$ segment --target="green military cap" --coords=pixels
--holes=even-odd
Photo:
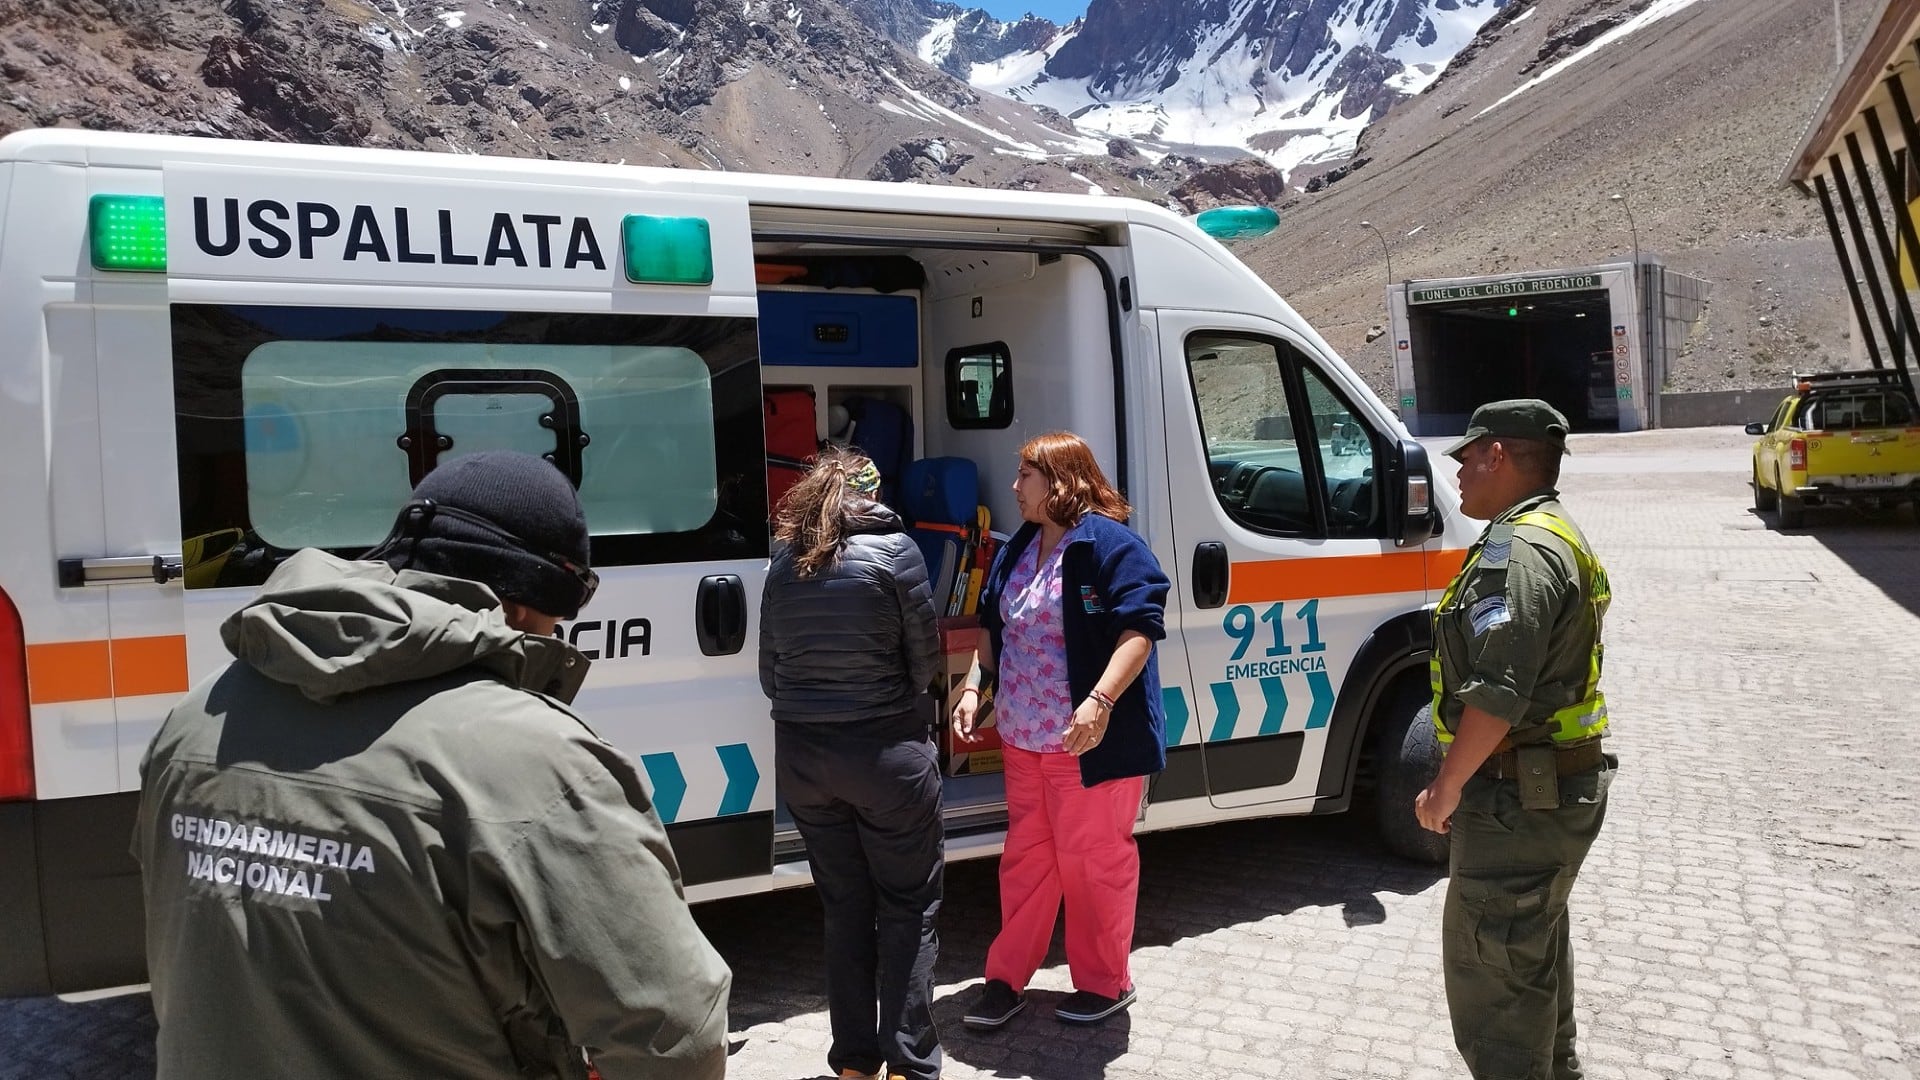
[[[1545,401],[1538,399],[1509,399],[1482,404],[1473,412],[1467,429],[1463,436],[1444,451],[1447,456],[1456,458],[1468,446],[1483,436],[1521,438],[1549,443],[1568,453],[1566,442],[1569,425],[1564,415]]]

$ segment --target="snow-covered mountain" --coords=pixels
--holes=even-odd
[[[912,45],[923,59],[980,89],[1064,114],[1088,135],[1128,138],[1145,147],[1215,157],[1252,153],[1290,173],[1307,164],[1338,161],[1351,153],[1361,130],[1394,103],[1425,90],[1489,20],[1515,0],[1093,0],[1085,17],[1063,28],[1033,17],[1009,24],[935,0],[863,0],[891,16],[885,32]]]
[[[498,153],[1133,195],[1198,209],[1217,201],[1279,195],[1285,184],[1265,163],[1296,170],[1295,185],[1351,154],[1359,130],[1392,103],[1428,84],[1497,8],[1530,9],[1542,0],[1094,0],[1084,18],[1064,27],[1032,16],[1007,23],[946,0],[0,0],[0,129],[55,124]]]

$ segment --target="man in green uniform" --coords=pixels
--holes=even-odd
[[[1450,883],[1443,916],[1444,982],[1457,1045],[1476,1080],[1578,1080],[1583,1074],[1575,1048],[1574,967],[1569,944],[1567,900],[1579,869],[1602,824],[1615,760],[1600,749],[1608,719],[1600,689],[1601,625],[1611,595],[1605,573],[1558,501],[1556,487],[1568,429],[1566,418],[1542,400],[1492,402],[1475,410],[1465,436],[1446,451],[1459,462],[1463,513],[1489,522],[1435,611],[1432,718],[1446,755],[1437,778],[1415,801],[1422,826],[1451,836]]]
[[[586,1078],[589,1058],[605,1080],[718,1080],[725,1072],[729,971],[691,918],[664,830],[633,761],[592,733],[569,708],[588,661],[552,632],[593,595],[587,525],[571,482],[549,462],[528,454],[488,450],[443,461],[417,485],[386,545],[353,563],[312,548],[291,555],[220,632],[235,661],[193,689],[171,712],[146,754],[134,851],[143,868],[158,1080],[223,1077],[431,1077],[443,1079]]]

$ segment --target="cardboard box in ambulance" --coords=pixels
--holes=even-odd
[[[47,129],[0,139],[0,461],[0,812],[0,993],[18,995],[136,983],[144,977],[139,878],[127,851],[142,752],[178,694],[228,661],[216,629],[291,551],[314,545],[353,557],[381,538],[409,487],[440,459],[499,445],[547,454],[580,488],[602,585],[590,608],[561,632],[596,660],[577,705],[598,731],[643,764],[694,900],[807,883],[805,856],[774,792],[773,735],[751,645],[769,550],[765,395],[808,390],[822,438],[850,404],[881,401],[909,419],[903,454],[970,458],[980,473],[978,497],[1002,532],[1018,521],[1009,488],[1017,449],[1031,435],[1064,428],[1088,438],[1174,583],[1160,656],[1171,750],[1138,819],[1141,832],[1249,817],[1345,811],[1369,785],[1393,850],[1433,857],[1409,804],[1432,761],[1431,733],[1411,723],[1423,700],[1430,608],[1462,554],[1456,498],[1389,410],[1288,306],[1194,221],[1139,201]],[[997,854],[1004,831],[1004,786],[984,758],[946,781],[950,855]],[[1216,214],[1230,232],[1255,214]]]

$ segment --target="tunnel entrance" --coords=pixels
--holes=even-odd
[[[1633,263],[1604,265],[1513,276],[1415,280],[1389,285],[1388,301],[1395,346],[1395,385],[1402,417],[1416,435],[1445,435],[1463,432],[1473,408],[1490,401],[1521,396],[1545,399],[1565,414],[1576,431],[1638,430],[1656,421],[1647,411],[1648,388],[1660,385],[1659,375],[1649,369],[1646,327],[1661,327],[1663,318],[1642,319]],[[1663,335],[1650,352],[1664,354]]]
[[[1421,305],[1409,311],[1411,337],[1415,345],[1414,376],[1424,408],[1432,414],[1467,414],[1479,403],[1505,398],[1534,397],[1546,400],[1565,414],[1575,430],[1618,430],[1620,417],[1615,388],[1615,355],[1608,293],[1593,291],[1470,300],[1449,304]]]

